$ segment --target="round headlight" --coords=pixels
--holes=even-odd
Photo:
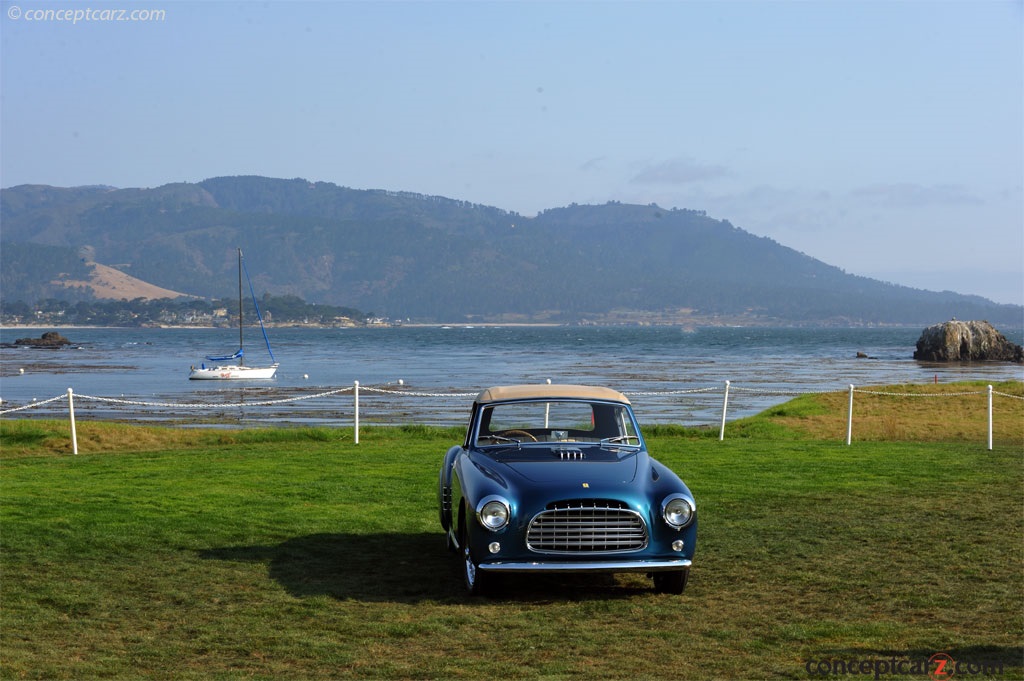
[[[501,529],[509,523],[510,511],[507,502],[499,498],[491,497],[484,500],[479,507],[477,512],[477,516],[481,525],[490,530],[495,531]]]
[[[674,496],[665,500],[663,504],[662,512],[665,522],[673,528],[680,529],[688,525],[692,520],[694,513],[694,508],[691,502],[687,498],[680,496]]]

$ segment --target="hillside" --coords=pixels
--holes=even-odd
[[[957,316],[1020,326],[1023,308],[958,294],[921,291],[859,277],[697,211],[614,203],[556,208],[530,218],[492,207],[404,192],[354,190],[327,183],[252,177],[226,177],[146,189],[16,187],[0,191],[4,243],[0,255],[4,298],[66,296],[69,290],[49,283],[54,280],[83,281],[79,252],[86,248],[94,259],[160,288],[200,297],[228,297],[236,285],[235,247],[243,246],[257,293],[298,296],[313,302],[375,310],[378,314],[421,321],[569,321],[622,319],[709,323],[852,324],[927,324]],[[82,287],[74,292],[86,298],[98,293]]]
[[[94,262],[87,255],[91,249],[77,249],[73,252],[68,248],[39,246],[34,244],[6,243],[0,253],[3,263],[2,291],[17,291],[16,298],[22,300],[52,297],[67,300],[153,300],[182,297],[188,294],[159,287],[110,266]]]
[[[81,287],[87,287],[91,289],[95,298],[103,300],[133,300],[139,298],[150,300],[181,297],[185,294],[158,287],[129,275],[112,267],[96,263],[87,263],[92,269],[92,273],[88,281],[62,280],[57,280],[61,286],[70,288]]]

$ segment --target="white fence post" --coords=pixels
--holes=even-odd
[[[549,426],[550,404],[549,402],[545,402],[545,420],[544,427],[546,430]],[[549,378],[545,380],[548,385],[552,384],[552,380]]]
[[[988,430],[987,447],[990,452],[993,448],[993,385],[987,385],[988,409]]]
[[[357,379],[354,383],[354,444],[359,444],[359,382]]]
[[[853,409],[854,385],[850,383],[849,387],[848,416],[846,445],[849,446],[852,440],[852,419]]]
[[[76,426],[73,402],[73,390],[69,387],[67,391],[70,425],[73,451],[73,455],[78,455],[78,448]]]
[[[730,381],[726,379],[725,384],[724,394],[719,441],[723,441],[724,439],[729,391],[730,385]]]

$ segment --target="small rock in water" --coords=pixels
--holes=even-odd
[[[15,340],[15,345],[26,345],[35,348],[58,348],[72,343],[66,338],[55,331],[46,332],[39,338],[23,338]]]

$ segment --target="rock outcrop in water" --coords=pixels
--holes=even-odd
[[[958,321],[954,319],[948,322],[933,325],[926,328],[917,342],[913,358],[926,361],[1007,361],[1024,363],[1024,348],[1009,341],[990,324],[986,321]]]
[[[65,345],[71,345],[70,341],[57,332],[51,331],[45,333],[39,338],[23,338],[15,340],[15,345],[22,346],[29,346],[35,348],[42,348],[46,349],[59,348]]]

